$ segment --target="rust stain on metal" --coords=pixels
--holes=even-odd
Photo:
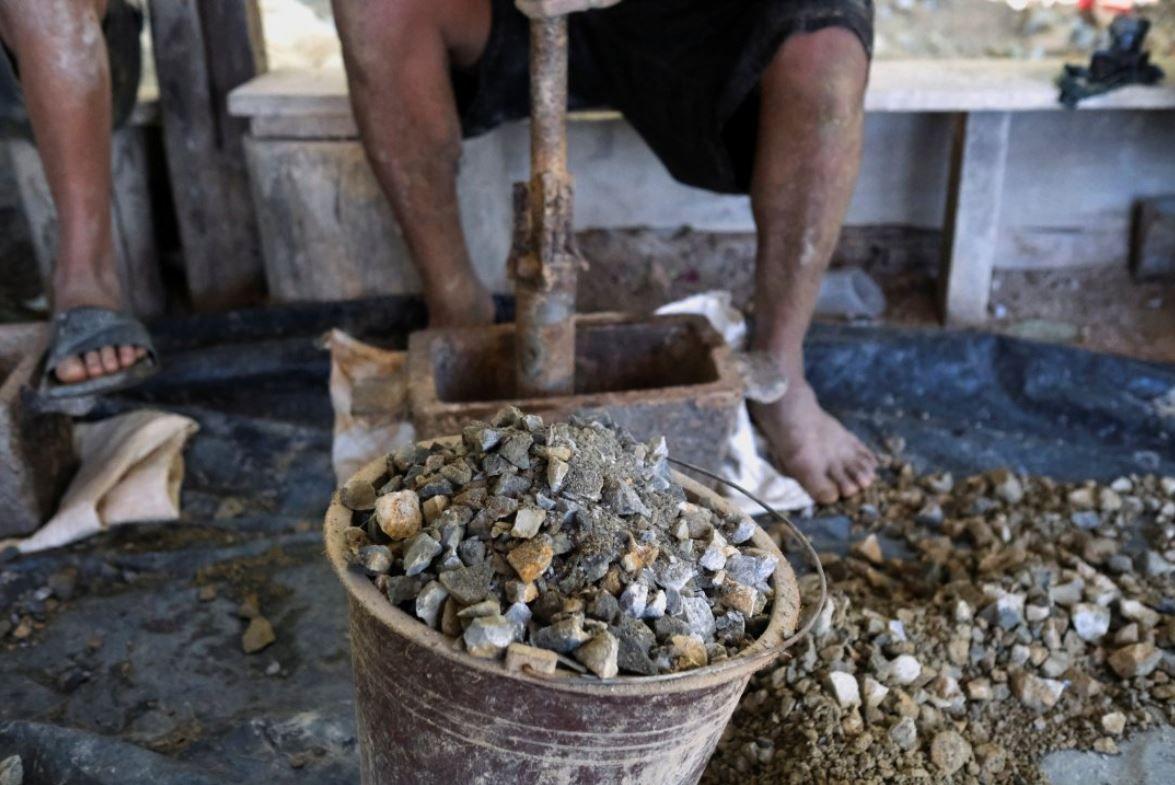
[[[575,246],[572,230],[572,180],[567,171],[566,127],[567,80],[567,21],[565,16],[540,16],[531,20],[530,90],[531,94],[531,181],[515,187],[515,235],[508,267],[515,286],[516,299],[517,349],[515,353],[515,371],[518,389],[529,396],[566,395],[574,390],[576,277],[583,262]]]
[[[568,395],[527,394],[516,386],[515,352],[527,345],[517,343],[514,324],[478,329],[437,329],[418,332],[410,336],[408,367],[410,405],[417,434],[424,439],[454,433],[471,419],[487,419],[506,403],[560,421],[572,415],[605,416],[642,439],[664,435],[674,456],[712,470],[719,469],[742,400],[743,384],[728,347],[704,318],[693,316],[631,317],[609,314],[575,316],[574,366],[576,384]]]

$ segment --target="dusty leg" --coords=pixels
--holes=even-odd
[[[758,234],[755,304],[757,324],[753,347],[773,354],[791,383],[787,393],[778,404],[753,406],[752,414],[766,434],[781,469],[797,479],[814,498],[824,503],[855,494],[873,481],[876,459],[860,441],[821,408],[803,373],[803,339],[811,320],[821,280],[833,252],[858,171],[863,121],[863,94],[868,72],[868,58],[858,39],[846,29],[830,28],[789,38],[776,55],[762,79],[762,107],[751,193]]]
[[[397,216],[414,263],[422,279],[431,322],[435,325],[484,324],[493,321],[493,302],[472,267],[459,218],[456,178],[461,149],[461,131],[450,79],[450,62],[465,67],[479,60],[489,35],[491,9],[487,0],[333,0],[333,6],[342,42],[352,101],[363,143],[376,175]]]
[[[111,232],[111,93],[108,58],[100,23],[107,0],[0,0],[0,34],[16,56],[34,136],[58,214],[59,230],[58,252],[53,277],[53,308],[58,312],[78,306],[122,307]],[[130,367],[146,353],[141,347],[112,346],[61,362],[57,369],[58,379],[69,384]]]

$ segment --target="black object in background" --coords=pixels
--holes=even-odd
[[[1163,78],[1164,71],[1150,62],[1149,55],[1142,48],[1151,23],[1146,18],[1132,14],[1121,14],[1115,18],[1110,27],[1111,42],[1109,48],[1096,51],[1092,56],[1089,67],[1066,65],[1057,82],[1061,89],[1059,101],[1067,107],[1073,108],[1083,99],[1108,92],[1129,84],[1155,84]]]

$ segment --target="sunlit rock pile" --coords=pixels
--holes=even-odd
[[[1067,485],[998,471],[956,482],[949,476],[916,476],[910,466],[891,462],[880,485],[844,508],[859,532],[848,555],[824,554],[832,585],[832,600],[818,619],[814,635],[775,668],[753,679],[703,783],[1012,783],[1044,783],[1037,764],[1045,752],[1072,747],[1114,755],[1125,736],[1157,724],[1175,722],[1175,590],[1175,478],[1129,477],[1106,484]]]
[[[387,458],[387,474],[378,488],[359,479],[340,489],[340,500],[355,513],[347,542],[352,561],[367,572],[392,603],[456,640],[473,656],[504,659],[506,666],[551,674],[561,667],[607,679],[619,675],[650,675],[692,669],[735,655],[767,627],[777,556],[751,546],[754,522],[687,501],[682,488],[671,481],[664,439],[645,444],[593,422],[546,425],[538,418],[508,407],[488,422],[465,426],[459,443],[404,447]]]

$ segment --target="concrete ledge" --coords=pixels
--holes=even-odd
[[[1060,59],[1031,60],[968,59],[960,60],[906,60],[874,62],[865,102],[867,111],[884,112],[1066,111],[1057,100],[1058,89],[1054,83],[1065,61]],[[301,118],[350,117],[351,111],[345,75],[339,68],[319,71],[277,70],[264,74],[234,90],[229,97],[229,109],[233,115],[251,118]],[[1175,108],[1175,79],[1170,78],[1155,86],[1132,86],[1081,102],[1077,111],[1116,109],[1154,110]],[[577,112],[579,119],[611,119],[616,113]],[[1175,74],[1175,59],[1158,63],[1169,74]]]

